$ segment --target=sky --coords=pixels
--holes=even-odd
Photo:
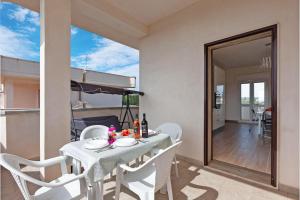
[[[71,26],[71,67],[84,68],[91,70],[129,76],[133,76],[137,77],[137,85],[139,80],[139,54],[138,50],[129,47],[90,32],[84,30],[74,26]],[[0,2],[0,55],[40,62],[39,61],[40,28],[39,14],[35,12],[22,7],[16,4],[4,2]]]

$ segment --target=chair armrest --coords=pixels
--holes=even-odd
[[[27,181],[43,187],[53,188],[55,187],[59,187],[74,181],[85,177],[85,173],[78,175],[68,180],[55,183],[51,182],[50,183],[39,180],[32,177],[24,173],[17,171],[16,172],[12,172],[15,174],[23,178],[23,179]]]
[[[148,165],[149,162],[147,162],[143,164],[138,167],[134,168],[128,166],[124,164],[122,164],[118,165],[118,167],[126,171],[131,172],[136,172],[143,168],[144,166]]]
[[[21,177],[27,181],[31,182],[37,185],[50,188],[59,187],[79,179],[86,178],[92,167],[93,166],[91,166],[82,173],[78,175],[76,175],[72,178],[68,180],[55,183],[54,182],[50,183],[42,181],[41,181],[30,176],[26,174],[19,171],[13,172],[17,175]],[[53,159],[49,159],[49,165],[47,166],[51,166],[51,160]],[[59,156],[62,157],[66,157],[64,156]],[[61,157],[60,159],[62,159]],[[57,164],[57,161],[56,162]]]
[[[153,157],[151,158],[141,165],[137,167],[133,168],[128,166],[125,164],[119,164],[118,166],[119,168],[129,172],[136,172],[145,167],[153,163],[154,159]],[[160,153],[160,150],[159,151]]]
[[[64,161],[65,163],[68,157],[66,156],[57,156],[59,157],[51,158],[46,160],[40,161],[33,161],[25,159],[23,159],[19,162],[21,163],[29,166],[41,168],[43,167],[47,167],[55,165]]]
[[[133,172],[137,171],[139,167],[135,168],[130,167],[125,164],[122,164],[118,165],[118,167],[126,171]]]

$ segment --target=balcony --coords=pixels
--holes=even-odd
[[[140,100],[140,108],[134,108],[134,113],[147,113],[147,120],[153,129],[166,122],[177,122],[183,129],[182,145],[176,153],[178,159],[180,176],[176,177],[172,168],[171,176],[174,199],[206,199],[210,200],[219,199],[251,199],[260,200],[295,199],[299,198],[299,43],[299,0],[250,1],[187,0],[149,1],[123,1],[67,0],[62,3],[58,0],[10,0],[41,14],[40,49],[40,93],[39,98],[40,110],[30,110],[6,111],[1,114],[1,151],[19,155],[26,158],[45,160],[58,155],[61,147],[70,143],[71,118],[70,103],[72,96],[70,89],[70,80],[79,73],[70,70],[70,46],[71,24],[140,50],[140,88],[145,94]],[[206,79],[213,74],[208,67],[214,65],[212,55],[206,53],[219,48],[218,44],[233,38],[241,39],[241,35],[248,35],[263,29],[268,29],[273,47],[272,54],[273,61],[272,76],[269,81],[275,88],[267,91],[276,95],[276,101],[272,101],[272,109],[277,111],[273,121],[277,125],[272,131],[277,133],[278,140],[271,140],[272,148],[271,157],[273,165],[270,170],[272,177],[267,184],[258,181],[259,177],[251,178],[252,174],[247,171],[216,168],[213,163],[212,140],[213,113],[208,114],[213,105],[213,94],[212,86],[214,79]],[[6,170],[2,168],[1,175],[1,190],[2,199],[22,199],[14,181]],[[112,114],[118,116],[120,108],[94,108],[75,111],[75,116],[98,116]],[[22,169],[43,180],[53,180],[59,173],[57,169],[47,170],[43,168],[39,171],[29,168]],[[115,170],[112,179],[105,177],[103,194],[105,199],[113,199],[116,181]],[[128,190],[123,188],[120,199],[137,199],[138,197]],[[157,192],[156,199],[167,199],[167,195]],[[233,88],[237,89],[243,80],[236,79]],[[245,54],[247,58],[252,56],[258,51],[255,49]],[[236,104],[241,99],[234,99],[232,104]],[[249,90],[249,99],[255,92]],[[32,76],[38,75],[30,69]],[[125,79],[127,85],[133,82]],[[34,191],[36,187],[30,186],[30,190]],[[232,44],[225,42],[228,47]],[[243,145],[236,145],[243,149]],[[245,80],[250,76],[244,76]]]

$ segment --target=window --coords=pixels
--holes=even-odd
[[[265,82],[251,82],[247,83],[242,83],[241,86],[241,120],[246,121],[251,121],[253,116],[254,111],[255,112],[263,112],[265,108]]]
[[[254,83],[254,104],[257,106],[264,106],[265,104],[265,83],[263,82],[257,82],[259,83]]]
[[[241,120],[246,120],[244,121],[250,120],[250,109],[251,111],[250,104],[250,83],[245,83],[241,84]]]

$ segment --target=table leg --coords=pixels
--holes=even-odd
[[[77,175],[81,173],[81,163],[78,161],[74,159],[72,160],[73,172],[73,173]]]
[[[104,181],[102,180],[98,182],[97,181],[96,188],[97,186],[97,191],[98,191],[96,199],[99,200],[97,199],[102,200],[103,200],[104,190]]]
[[[104,191],[103,187],[104,181],[102,180],[100,181],[99,181],[95,183],[91,186],[90,187],[90,195],[88,197],[90,196],[91,200],[103,200]]]
[[[93,186],[88,186],[87,196],[87,200],[94,200],[95,198],[94,194],[94,190]]]

